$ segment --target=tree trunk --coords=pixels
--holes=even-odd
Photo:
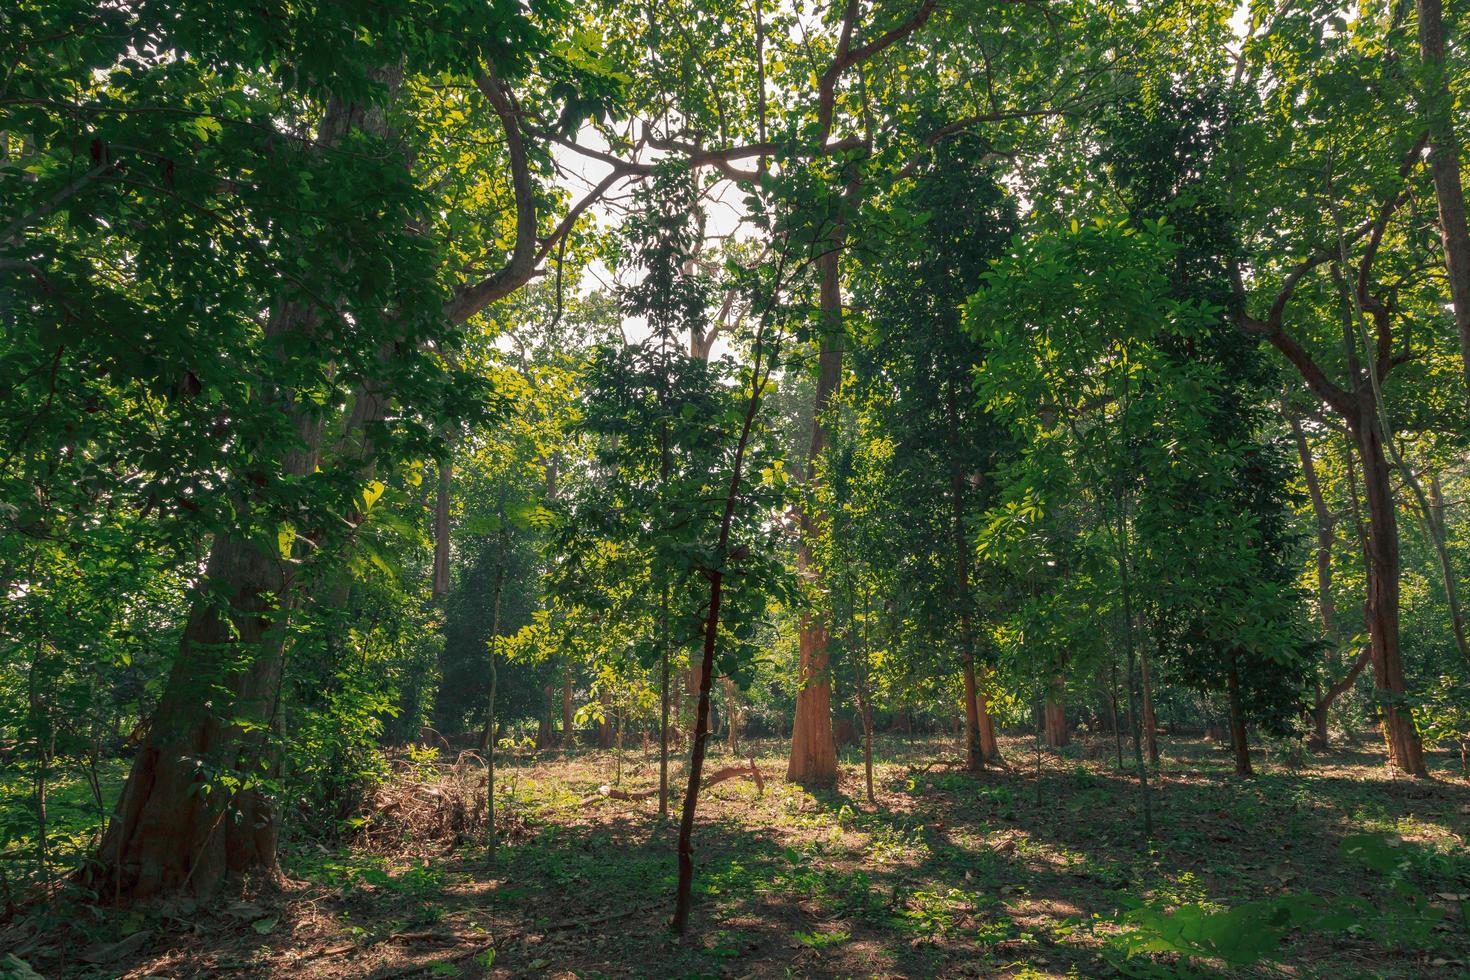
[[[725,711],[727,727],[727,747],[732,756],[738,752],[739,742],[741,712],[738,704],[739,692],[737,685],[733,679],[727,677],[722,679],[722,687],[725,697]]]
[[[277,879],[277,822],[269,798],[255,788],[258,780],[278,773],[279,699],[286,631],[295,583],[272,535],[255,528],[239,528],[217,534],[162,697],[95,858],[80,877],[87,886],[116,902],[141,900],[176,892],[209,895],[222,888],[230,875]],[[322,418],[314,405],[297,401],[289,391],[274,396],[297,437],[297,448],[281,456],[276,476],[304,477],[316,470],[322,443]],[[317,137],[320,146],[331,147],[353,129],[385,136],[385,114],[372,106],[330,99]],[[266,340],[285,347],[308,343],[326,313],[317,306],[282,299],[266,320]],[[397,67],[374,69],[373,74],[392,89],[401,77]],[[224,773],[239,787],[226,792],[217,780]],[[217,778],[213,792],[204,791],[210,776]]]
[[[669,615],[670,587],[666,581],[661,587],[659,616],[660,642],[660,708],[659,731],[659,818],[667,818],[669,797],[668,769],[671,702],[671,646],[669,636]]]
[[[447,595],[450,585],[449,561],[450,551],[450,506],[452,479],[452,462],[447,460],[439,464],[434,527],[435,537],[432,573],[432,595],[436,598]]]
[[[574,743],[573,681],[569,675],[563,679],[562,694],[562,733],[564,750],[570,751]]]
[[[277,823],[268,798],[251,788],[257,778],[275,774],[279,763],[266,735],[276,728],[286,615],[289,605],[288,585],[279,556],[265,555],[254,541],[223,534],[213,544],[200,594],[194,604],[163,694],[95,859],[82,880],[102,897],[118,902],[139,901],[183,891],[205,897],[218,891],[231,873],[276,879]],[[225,773],[241,781],[245,789],[204,791],[210,776]],[[224,611],[206,595],[224,596]],[[233,721],[248,720],[249,728]]]
[[[1064,703],[1065,677],[1058,673],[1047,687],[1044,711],[1045,742],[1049,748],[1061,748],[1069,743]]]
[[[723,571],[730,549],[730,536],[742,482],[745,456],[755,418],[770,377],[770,366],[763,377],[759,372],[763,329],[757,332],[755,342],[755,363],[752,368],[753,383],[735,453],[715,550],[716,566],[706,572],[710,584],[708,609],[704,626],[701,662],[701,684],[697,705],[689,774],[682,809],[677,847],[678,865],[675,911],[669,927],[680,935],[686,931],[692,906],[693,855],[692,835],[705,754],[705,742],[708,731],[711,682],[718,638],[723,587]]]
[[[1416,0],[1420,52],[1425,71],[1425,91],[1422,98],[1429,118],[1430,167],[1438,204],[1442,244],[1449,281],[1452,305],[1460,342],[1464,377],[1470,389],[1470,241],[1460,169],[1458,139],[1454,130],[1453,101],[1446,73],[1444,31],[1441,0]]]
[[[831,722],[828,632],[820,617],[808,612],[801,617],[799,641],[798,689],[787,775],[788,780],[811,786],[831,786],[836,784],[837,762]],[[840,384],[843,352],[842,309],[838,263],[841,230],[833,233],[832,247],[816,261],[821,274],[819,300],[824,325],[813,408],[813,429],[808,457],[807,482],[812,485],[826,440],[823,416]],[[797,557],[798,574],[820,588],[819,572],[812,567],[811,543],[816,523],[803,509],[800,524],[801,539]]]
[[[257,538],[238,531],[220,533],[215,539],[165,689],[95,859],[81,877],[87,886],[115,902],[138,901],[182,891],[203,896],[218,892],[230,874],[276,879],[277,822],[269,798],[254,788],[259,778],[275,776],[280,762],[271,739],[279,727],[279,698],[287,620],[293,600],[294,580],[280,554]],[[278,475],[287,478],[308,476],[316,467],[323,433],[319,415],[285,395],[280,406],[296,430],[300,448],[282,457]],[[308,337],[320,324],[320,311],[286,302],[274,312],[265,332],[272,338]],[[352,111],[336,103],[323,130],[346,125],[338,118]],[[226,791],[217,781],[225,773],[242,788]]]
[[[946,424],[949,453],[953,544],[954,550],[956,601],[959,607],[959,619],[964,691],[965,741],[966,770],[973,772],[983,771],[986,759],[981,743],[969,582],[969,543],[965,519],[965,484],[958,447],[958,411],[954,380],[951,376],[946,386]]]
[[[1385,734],[1392,761],[1401,771],[1416,777],[1428,777],[1411,709],[1401,702],[1406,690],[1399,644],[1400,565],[1397,523],[1391,484],[1392,471],[1386,458],[1378,419],[1368,398],[1359,399],[1363,407],[1353,429],[1361,461],[1369,522],[1367,538],[1368,568],[1368,615],[1375,682],[1384,719]]]
[[[495,797],[495,753],[496,745],[495,716],[498,679],[495,650],[499,634],[503,591],[505,579],[505,555],[507,544],[503,507],[498,514],[500,526],[497,561],[494,581],[492,619],[488,650],[489,691],[485,726],[481,738],[481,748],[487,760],[487,846],[489,862],[493,868],[496,861]]]
[[[978,690],[975,699],[979,739],[981,751],[988,764],[1003,765],[1003,760],[998,743],[998,739],[993,717],[988,709],[988,697],[984,692],[984,683],[988,679],[989,669],[982,670],[977,682]]]
[[[1157,767],[1159,762],[1159,753],[1157,733],[1157,722],[1154,707],[1153,690],[1146,646],[1141,643],[1139,648],[1142,696],[1142,711],[1143,733],[1149,765]]]
[[[539,721],[537,741],[537,749],[543,751],[551,747],[554,735],[552,719],[556,693],[553,685],[548,684],[543,686],[543,694],[545,702]]]
[[[1319,611],[1324,638],[1328,645],[1325,658],[1328,668],[1335,671],[1338,661],[1335,600],[1332,591],[1332,558],[1336,519],[1327,506],[1317,475],[1314,459],[1297,413],[1287,410],[1287,416],[1298,452],[1304,479],[1309,492],[1317,527],[1316,575],[1317,579]],[[1320,681],[1317,685],[1317,697],[1313,712],[1313,729],[1308,747],[1314,751],[1326,751],[1329,746],[1326,712],[1331,703],[1323,698]]]
[[[1239,692],[1239,682],[1236,668],[1232,666],[1227,677],[1227,685],[1229,705],[1229,726],[1236,774],[1242,776],[1254,776],[1249,750],[1246,726],[1242,710]]]

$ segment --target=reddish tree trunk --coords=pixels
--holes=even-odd
[[[1444,31],[1441,0],[1417,0],[1418,30],[1421,58],[1425,71],[1424,103],[1428,110],[1429,122],[1430,169],[1437,198],[1442,242],[1454,316],[1461,346],[1462,366],[1466,384],[1470,387],[1470,239],[1460,169],[1458,140],[1454,129],[1453,100],[1446,76]]]
[[[1393,763],[1403,772],[1418,777],[1427,777],[1420,740],[1409,708],[1400,702],[1406,692],[1400,649],[1399,618],[1400,593],[1399,542],[1391,481],[1392,473],[1384,451],[1378,419],[1366,397],[1354,432],[1362,465],[1369,524],[1367,537],[1368,579],[1367,611],[1371,638],[1371,659],[1383,714],[1386,738]]]
[[[828,633],[819,617],[807,612],[801,619],[799,641],[798,689],[787,775],[787,780],[813,786],[835,786],[837,767],[831,720]],[[814,396],[812,437],[808,457],[807,482],[815,481],[817,465],[826,442],[824,414],[840,383],[843,351],[841,294],[838,273],[838,251],[841,241],[840,229],[832,234],[831,249],[816,260],[820,271],[820,305],[824,324],[817,382]],[[811,563],[810,541],[815,532],[815,522],[803,511],[800,524],[801,538],[797,556],[798,574],[815,582],[819,578]]]

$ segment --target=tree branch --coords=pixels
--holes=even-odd
[[[476,74],[475,83],[499,117],[506,138],[517,214],[515,241],[510,258],[500,270],[475,283],[459,287],[444,310],[452,322],[459,323],[522,286],[534,275],[537,259],[535,192],[519,121],[508,86],[495,75],[493,68],[487,68],[486,72]]]

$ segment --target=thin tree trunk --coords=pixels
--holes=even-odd
[[[1139,657],[1142,691],[1142,722],[1148,760],[1150,765],[1157,767],[1159,762],[1159,753],[1157,731],[1157,721],[1155,715],[1153,693],[1148,656],[1146,647],[1140,643]]]
[[[669,599],[669,588],[666,582],[661,590],[660,607],[661,640],[660,655],[659,797],[659,818],[668,818],[668,771],[669,725],[671,708],[670,677],[671,670],[668,615]]]
[[[1122,730],[1119,718],[1118,690],[1116,653],[1114,649],[1110,657],[1109,671],[1110,675],[1110,686],[1108,692],[1110,703],[1110,721],[1115,740],[1117,757],[1117,768],[1120,773],[1123,767]]]
[[[954,380],[949,378],[946,390],[946,425],[949,453],[952,514],[951,518],[955,568],[956,601],[959,607],[960,639],[962,658],[964,696],[966,769],[975,773],[985,769],[985,754],[981,745],[969,583],[969,545],[965,522],[964,478],[958,453],[958,413]]]
[[[1458,580],[1450,556],[1444,517],[1444,503],[1438,473],[1429,469],[1429,493],[1425,494],[1422,487],[1405,466],[1401,470],[1407,483],[1418,501],[1422,515],[1422,528],[1436,554],[1441,572],[1441,583],[1444,588],[1452,633],[1462,658],[1470,665],[1470,640],[1467,636],[1459,596]]]
[[[1145,841],[1151,840],[1153,835],[1152,804],[1147,767],[1144,761],[1140,727],[1138,702],[1139,696],[1135,654],[1136,650],[1126,512],[1120,510],[1117,531],[1117,560],[1122,597],[1127,665],[1130,724],[1142,803]],[[1127,436],[1127,405],[1125,397],[1123,434],[1125,441]]]
[[[551,747],[553,736],[553,707],[555,700],[555,689],[551,684],[543,685],[543,696],[545,700],[539,722],[537,742],[537,749],[543,751]]]
[[[708,731],[711,680],[715,661],[723,587],[724,567],[730,552],[730,535],[742,485],[745,456],[757,412],[770,377],[770,366],[761,374],[761,344],[764,334],[763,322],[755,337],[755,363],[752,368],[752,386],[735,452],[715,550],[717,565],[706,572],[710,585],[708,609],[704,626],[701,662],[701,683],[697,705],[689,775],[682,808],[678,841],[678,874],[675,912],[670,924],[673,932],[681,934],[686,931],[692,906],[693,855],[692,834],[705,755],[705,742]]]
[[[739,732],[741,720],[741,711],[738,704],[739,690],[733,678],[725,677],[722,681],[722,689],[724,693],[727,730],[727,748],[732,756],[737,755],[739,744]]]
[[[1317,546],[1316,563],[1319,611],[1324,639],[1327,643],[1326,664],[1329,671],[1335,672],[1338,660],[1335,599],[1332,590],[1332,556],[1335,533],[1336,519],[1327,506],[1316,471],[1315,462],[1298,415],[1288,409],[1285,413],[1291,428],[1312,504],[1317,527]],[[1313,730],[1308,746],[1314,751],[1326,751],[1329,746],[1327,723],[1327,710],[1331,702],[1323,696],[1320,679],[1317,684],[1317,696],[1313,711]]]
[[[603,709],[599,729],[599,738],[598,742],[599,748],[606,750],[613,748],[614,735],[612,721],[612,704],[610,692],[604,688],[600,693],[600,698]]]
[[[1065,711],[1065,655],[1058,666],[1058,670],[1049,683],[1045,685],[1045,698],[1043,706],[1043,724],[1046,746],[1054,749],[1066,746],[1069,742],[1069,736]]]
[[[435,598],[447,595],[450,585],[449,563],[450,547],[450,502],[453,466],[452,461],[447,460],[439,464],[435,512],[435,541],[431,592]]]
[[[503,510],[498,514],[500,521],[499,543],[493,590],[491,628],[488,644],[489,689],[486,721],[480,737],[480,747],[487,760],[487,846],[490,865],[494,867],[496,859],[495,800],[495,752],[496,746],[495,713],[498,677],[495,650],[499,635],[506,560],[507,538],[504,525],[505,519]]]
[[[870,696],[869,596],[865,587],[864,592],[864,607],[862,651],[856,662],[857,672],[856,692],[859,702],[859,708],[864,727],[864,740],[863,744],[866,794],[869,804],[875,803],[872,756],[873,730]]]

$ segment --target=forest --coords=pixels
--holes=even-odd
[[[1470,973],[1470,249],[1464,176],[1470,157],[1470,2],[1417,0],[9,0],[0,6],[0,977],[1467,977]]]

